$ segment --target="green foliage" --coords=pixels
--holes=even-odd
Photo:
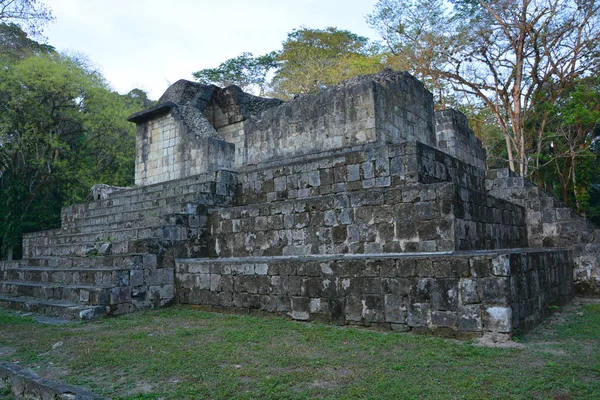
[[[55,51],[52,46],[45,44],[41,44],[28,38],[26,33],[17,25],[12,23],[0,23],[0,52],[3,58],[16,59],[22,59],[30,56],[44,54],[50,54]]]
[[[19,247],[22,233],[59,226],[60,206],[86,199],[89,188],[99,182],[122,186],[133,183],[135,140],[134,126],[126,121],[127,116],[143,108],[140,101],[110,91],[101,76],[84,68],[79,60],[52,53],[27,56],[27,52],[21,58],[3,58],[0,76],[0,239],[3,253]]]
[[[276,58],[276,52],[272,52],[264,55],[255,57],[252,53],[244,52],[242,55],[229,59],[222,63],[216,68],[203,69],[192,74],[198,81],[204,84],[214,84],[223,87],[231,85],[236,85],[247,91],[254,87],[258,87],[261,95],[265,92],[267,81],[267,74],[273,69],[277,67]]]
[[[246,52],[241,55],[225,61],[215,68],[204,69],[193,73],[194,78],[205,84],[214,84],[222,87],[234,84],[247,91],[257,89],[260,95],[266,95],[288,99],[296,95],[314,93],[329,85],[336,84],[345,79],[364,74],[376,73],[383,68],[382,55],[366,38],[345,30],[330,27],[322,30],[303,28],[292,31],[282,45],[282,50],[256,57],[251,53]]]
[[[329,27],[321,30],[305,28],[292,31],[282,45],[283,47],[277,57],[280,67],[276,72],[272,82],[274,95],[284,98],[289,98],[299,94],[315,93],[328,86],[358,75],[376,73],[384,67],[381,61],[381,57],[369,43],[368,39],[346,30],[341,30],[333,27]]]
[[[535,123],[535,116],[542,112],[546,112],[549,116],[539,156],[540,167],[536,172],[536,177],[549,188],[554,190],[555,194],[567,204],[592,217],[597,214],[597,203],[590,203],[593,188],[592,183],[598,182],[600,175],[600,170],[597,141],[600,136],[600,76],[591,76],[580,80],[571,88],[562,95],[558,101],[552,104],[540,103],[542,110],[532,114],[530,123]]]

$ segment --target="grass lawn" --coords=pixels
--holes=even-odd
[[[85,387],[99,394],[116,399],[180,399],[184,398],[247,399],[369,398],[384,399],[436,398],[445,399],[600,399],[600,303],[582,304],[577,301],[558,312],[547,322],[529,334],[516,338],[522,348],[490,348],[476,347],[469,343],[408,334],[391,333],[289,321],[285,319],[213,314],[182,307],[176,307],[94,322],[59,326],[45,325],[7,311],[0,311],[0,360],[16,362],[32,369],[43,377]]]

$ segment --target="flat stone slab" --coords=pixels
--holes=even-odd
[[[81,400],[89,400],[106,399],[91,392],[84,388],[68,385],[55,381],[47,380],[40,377],[36,374],[15,364],[9,363],[0,363],[0,388],[9,388],[12,394],[15,398],[38,399],[58,399]]]

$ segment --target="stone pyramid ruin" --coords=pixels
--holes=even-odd
[[[179,80],[166,91],[158,105],[129,117],[137,125],[135,188],[95,187],[93,202],[63,207],[61,229],[28,234],[23,238],[23,260],[0,262],[0,306],[65,318],[90,319],[176,304],[196,304],[207,310],[279,314],[298,320],[315,320],[344,325],[358,325],[463,338],[487,335],[497,340],[509,339],[515,331],[527,331],[549,314],[551,306],[567,304],[576,293],[599,294],[598,229],[545,192],[507,170],[486,170],[486,153],[462,114],[451,109],[434,112],[432,96],[411,74],[387,70],[375,75],[353,78],[314,95],[300,96],[288,102],[251,96],[235,86],[224,88]]]

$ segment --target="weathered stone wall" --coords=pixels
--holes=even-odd
[[[484,172],[426,145],[412,142],[382,147],[363,147],[340,154],[333,152],[308,161],[299,160],[264,168],[239,170],[235,201],[236,208],[214,209],[210,215],[210,248],[215,256],[288,255],[464,250],[527,247],[523,207],[490,196],[480,191],[484,185]]]
[[[436,141],[435,137],[433,117],[434,110],[432,94],[427,90],[421,82],[411,75],[405,72],[395,72],[388,69],[378,74],[367,77],[361,77],[361,79],[369,79],[374,87],[374,97],[376,119],[377,137],[379,143],[399,143],[407,141],[417,141],[430,146],[435,146]]]
[[[136,163],[136,185],[149,184],[165,181],[179,177],[176,170],[169,165],[180,164],[178,148],[181,142],[179,129],[180,127],[171,113],[169,113],[137,126],[136,145],[137,150]]]
[[[513,330],[527,331],[534,327],[551,313],[551,307],[565,305],[574,297],[573,277],[573,260],[571,251],[553,251],[533,250],[526,253],[515,252],[497,260],[495,266],[497,275],[502,275],[507,278],[501,285],[503,294],[508,288],[509,292],[509,304],[511,309]],[[486,301],[494,301],[492,297]]]
[[[525,219],[525,210],[519,205],[468,188],[455,186],[455,195],[453,199],[453,211],[455,219],[456,250],[519,248],[528,247]]]
[[[136,147],[138,148],[136,160],[136,185],[147,185],[174,180],[207,172],[223,169],[231,169],[234,163],[235,151],[235,146],[219,138],[216,130],[209,126],[203,126],[212,136],[201,134],[190,129],[180,111],[174,108],[167,113],[146,121],[138,122],[136,137]],[[201,118],[197,114],[195,118]]]
[[[402,188],[374,189],[366,191],[332,194],[270,203],[254,204],[223,209],[216,209],[209,214],[210,238],[209,249],[214,249],[214,256],[227,257],[293,255],[397,252],[410,251],[442,251],[455,249],[455,237],[452,204],[454,192],[452,184],[444,183],[424,186],[407,186]]]
[[[490,194],[525,207],[528,240],[531,247],[565,247],[572,248],[575,266],[574,271],[575,288],[579,295],[600,295],[600,229],[590,221],[566,206],[561,202],[524,178],[516,175],[507,169],[489,170],[486,185]]]
[[[467,250],[518,247],[526,247],[526,234],[523,209],[519,206],[466,189],[461,189],[450,183],[425,184],[386,188],[372,188],[367,191],[344,192],[319,196],[240,206],[223,209],[216,209],[209,214],[210,238],[209,250],[214,249],[214,256],[227,257],[329,254]],[[464,203],[459,205],[459,197]]]
[[[570,282],[571,262],[569,251],[532,252],[432,254],[420,255],[361,256],[269,257],[262,258],[178,260],[176,268],[177,301],[186,304],[199,304],[213,310],[237,310],[241,312],[266,312],[283,314],[298,320],[320,320],[337,324],[362,325],[402,331],[432,332],[439,335],[465,338],[490,334],[505,340],[516,329],[527,329],[533,321],[537,321],[547,314],[549,305],[565,304],[572,298],[572,287]]]
[[[470,128],[466,116],[457,110],[451,109],[446,109],[435,112],[435,130],[437,138],[437,148],[444,152],[453,156],[466,163],[474,166],[482,170],[486,169],[486,152],[481,142]]]
[[[407,142],[396,145],[377,147],[366,145],[339,152],[333,151],[320,153],[320,157],[302,157],[292,158],[284,163],[276,162],[262,168],[238,168],[238,189],[236,195],[236,205],[242,205],[310,197],[333,193],[348,192],[402,185],[412,183],[434,183],[453,182],[459,186],[483,192],[485,183],[485,172],[462,162],[440,151],[418,142]]]
[[[246,124],[243,146],[243,156],[238,165],[255,165],[275,160],[283,161],[291,157],[350,147],[376,141],[375,115],[373,85],[368,79],[349,82],[346,86],[334,86],[326,89],[317,95],[304,95],[274,108],[265,111],[260,119]]]

